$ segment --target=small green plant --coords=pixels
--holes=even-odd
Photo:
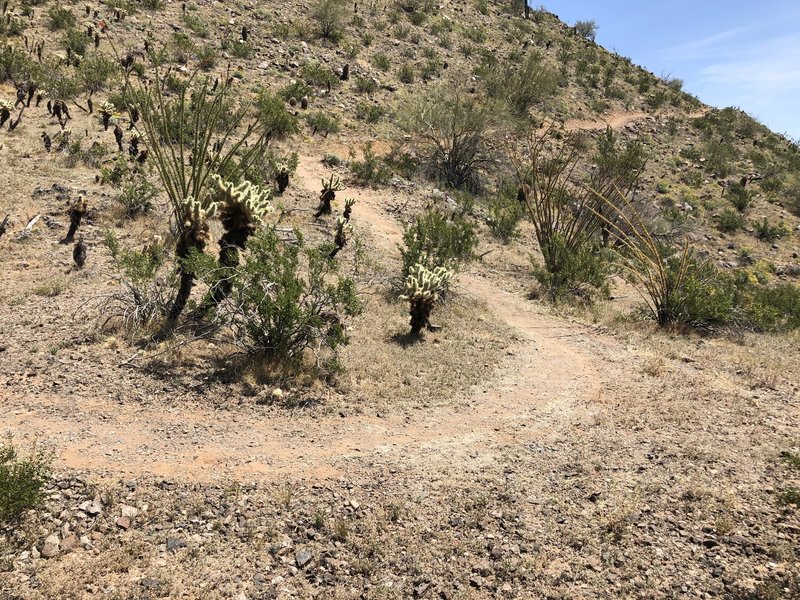
[[[400,68],[398,72],[398,78],[402,83],[407,84],[413,84],[415,80],[415,76],[413,66],[409,63],[403,63]]]
[[[765,216],[761,221],[754,221],[752,224],[754,228],[756,237],[760,240],[769,243],[773,243],[789,234],[790,232],[783,222],[776,225],[771,224]]]
[[[49,297],[53,297],[61,295],[68,287],[68,280],[63,277],[54,277],[36,286],[33,290],[34,294],[38,296]]]
[[[68,8],[57,4],[52,6],[48,10],[48,15],[49,21],[48,25],[50,29],[54,31],[73,28],[76,23],[76,18],[73,12]]]
[[[728,199],[739,213],[745,213],[751,205],[753,201],[753,193],[745,186],[738,182],[734,182],[727,186],[726,193]]]
[[[442,212],[434,208],[430,208],[417,215],[413,223],[406,227],[403,237],[403,246],[400,250],[403,264],[402,275],[404,280],[408,277],[411,268],[420,264],[431,272],[441,266],[453,275],[445,283],[450,282],[464,265],[475,259],[478,240],[474,225],[463,216],[455,215],[450,218]]]
[[[365,102],[361,102],[356,105],[356,118],[365,122],[374,124],[378,122],[385,113],[384,109],[379,105]]]
[[[346,0],[317,0],[311,11],[311,17],[316,23],[318,35],[325,39],[333,41],[338,41],[342,34],[346,12]]]
[[[800,488],[790,487],[779,494],[778,500],[780,504],[787,507],[790,506],[794,506],[796,511],[800,506]]]
[[[553,95],[558,89],[558,73],[544,63],[542,55],[537,52],[531,52],[519,68],[511,64],[505,64],[498,69],[496,68],[487,72],[487,91],[490,96],[505,101],[512,110],[519,114],[526,114],[530,107]]]
[[[589,41],[594,42],[597,30],[597,23],[593,20],[578,20],[573,27],[575,34]]]
[[[157,235],[140,250],[134,250],[122,247],[115,235],[110,230],[105,233],[104,243],[109,252],[119,290],[111,293],[101,303],[99,313],[105,317],[103,325],[116,318],[120,319],[123,329],[133,337],[157,325],[168,315],[173,295],[177,286],[177,275],[166,265],[166,249]]]
[[[518,236],[518,225],[524,216],[526,209],[524,205],[518,198],[516,193],[513,189],[505,190],[489,199],[488,210],[489,215],[488,222],[493,234],[504,243],[509,243]]]
[[[229,304],[235,341],[250,353],[263,356],[291,370],[299,369],[306,358],[313,357],[313,369],[323,373],[335,372],[339,367],[338,348],[348,342],[345,320],[360,313],[361,304],[356,293],[354,281],[349,277],[338,274],[338,263],[329,257],[331,247],[307,248],[300,233],[296,232],[297,244],[284,244],[274,228],[266,227],[250,241],[245,261],[232,276]]]
[[[739,230],[745,226],[745,218],[735,210],[731,208],[727,208],[717,216],[717,227],[721,232],[728,233],[732,233]]]
[[[351,171],[360,185],[381,185],[387,183],[391,177],[391,172],[382,161],[374,152],[372,148],[372,142],[366,144],[363,150],[363,160],[351,160],[350,165]]]
[[[548,241],[548,245],[542,250],[548,261],[559,266],[554,270],[546,265],[533,264],[533,275],[547,296],[553,301],[570,297],[577,297],[592,301],[598,294],[608,296],[608,278],[611,268],[611,264],[607,251],[590,242],[586,242],[576,247],[568,247],[561,235],[557,234]]]
[[[50,478],[50,470],[52,462],[52,454],[40,446],[36,446],[26,455],[20,455],[9,437],[0,443],[0,529],[4,529],[18,521],[27,510],[34,507],[42,501],[44,488]]]
[[[280,98],[265,90],[259,93],[255,100],[254,105],[258,118],[267,133],[268,138],[273,139],[278,139],[290,134],[297,132],[298,128],[296,117],[288,111],[285,104]]]
[[[371,94],[377,91],[378,85],[372,78],[367,77],[358,75],[354,79],[355,87],[357,92],[361,94]]]
[[[386,71],[391,67],[391,62],[389,58],[385,53],[380,52],[373,55],[372,60],[373,65],[377,68],[382,71]]]
[[[321,111],[318,111],[307,114],[306,121],[308,125],[312,130],[312,135],[321,134],[326,137],[332,133],[338,133],[340,130],[340,126],[338,118]]]

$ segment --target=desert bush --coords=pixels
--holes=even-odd
[[[66,30],[62,38],[62,44],[65,49],[70,51],[74,54],[81,56],[85,56],[88,40],[88,38],[83,31],[76,28],[71,28]]]
[[[555,301],[572,297],[576,297],[591,301],[598,295],[608,295],[608,277],[611,271],[611,262],[609,258],[609,251],[603,249],[598,244],[586,241],[580,245],[568,247],[564,236],[557,233],[549,242],[547,248],[547,261],[558,266],[554,271],[546,262],[543,266],[534,261],[533,274],[545,295],[551,300]]]
[[[20,455],[13,444],[11,438],[7,438],[0,443],[0,530],[14,524],[23,516],[26,511],[40,503],[44,497],[44,488],[50,478],[50,470],[52,462],[52,454],[41,447],[35,447],[26,455]]]
[[[372,58],[372,62],[375,67],[382,71],[386,71],[390,68],[391,64],[390,58],[384,53],[380,52],[374,54]]]
[[[324,66],[318,62],[313,62],[303,66],[301,70],[301,76],[307,84],[317,87],[333,87],[339,85],[340,81],[339,77],[329,68]]]
[[[73,12],[68,8],[55,4],[48,9],[48,16],[49,20],[48,25],[51,30],[55,31],[74,27],[76,23],[76,18]]]
[[[789,229],[782,222],[776,225],[774,225],[768,221],[767,217],[765,217],[760,221],[755,221],[752,223],[756,237],[760,240],[768,243],[772,243],[784,237],[790,233]]]
[[[755,195],[745,186],[738,182],[733,182],[726,188],[726,194],[728,199],[739,213],[744,213],[751,205]]]
[[[76,78],[82,92],[92,94],[96,93],[105,89],[115,82],[121,74],[121,72],[118,62],[109,57],[99,53],[88,56],[82,60],[76,71]]]
[[[404,128],[417,135],[423,167],[429,177],[451,187],[476,192],[481,189],[484,170],[495,160],[486,146],[492,136],[495,120],[491,107],[481,100],[458,90],[440,88],[410,104],[404,115]]]
[[[594,41],[596,37],[597,25],[594,20],[578,20],[574,26],[574,30],[577,35],[589,41]]]
[[[371,94],[377,91],[378,86],[376,82],[371,78],[359,75],[354,78],[356,91],[361,94]]]
[[[727,208],[717,216],[717,227],[721,232],[730,233],[737,231],[744,227],[745,223],[744,217],[735,210]]]
[[[326,373],[339,369],[337,349],[347,341],[345,320],[360,313],[361,307],[352,278],[338,274],[338,262],[329,258],[330,247],[308,248],[299,234],[297,244],[286,244],[282,242],[274,228],[266,228],[249,242],[249,253],[232,278],[232,288],[227,305],[235,341],[250,353],[264,356],[290,369],[301,368],[304,359],[313,356],[314,367]]]
[[[391,177],[391,172],[379,157],[374,153],[371,141],[364,146],[362,160],[351,160],[350,164],[350,168],[358,184],[363,185],[381,185],[387,183]]]
[[[308,125],[312,130],[312,135],[319,133],[325,136],[329,135],[331,133],[338,133],[340,130],[340,124],[338,118],[321,111],[316,111],[307,114],[305,118]]]
[[[369,123],[377,123],[385,113],[384,109],[379,105],[366,102],[361,102],[356,105],[356,118],[359,120],[365,121]]]
[[[258,118],[267,133],[268,138],[273,139],[278,139],[298,131],[297,120],[295,116],[287,109],[285,103],[279,98],[268,91],[264,90],[257,95],[254,105]]]
[[[283,100],[288,101],[292,98],[299,100],[305,96],[309,97],[313,94],[313,89],[303,81],[296,80],[281,89],[278,94]]]
[[[531,106],[553,95],[558,89],[559,77],[557,71],[545,65],[541,54],[537,52],[530,52],[520,68],[507,63],[498,68],[488,71],[486,81],[487,91],[491,97],[502,99],[513,110],[519,114],[525,114]]]
[[[37,74],[39,70],[38,66],[27,53],[11,45],[5,45],[0,52],[0,82],[4,82],[10,80],[15,81],[32,79],[34,74]]]
[[[514,189],[509,187],[502,190],[490,199],[488,205],[488,223],[493,234],[504,243],[509,243],[517,237],[519,224],[526,212],[524,204],[520,202]]]
[[[428,208],[416,216],[413,222],[405,228],[403,236],[403,245],[400,250],[402,261],[402,277],[405,281],[412,266],[421,265],[431,271],[441,267],[455,276],[465,265],[475,259],[478,240],[474,225],[463,216],[454,215],[450,218],[441,211],[434,208]]]
[[[160,239],[155,238],[146,244],[142,250],[129,249],[122,246],[111,230],[105,232],[104,243],[110,255],[115,279],[120,289],[102,299],[100,313],[105,319],[103,325],[114,319],[119,319],[123,328],[133,339],[143,331],[147,331],[156,326],[168,315],[178,282],[177,276],[167,263],[167,250],[162,244]]]
[[[207,44],[200,47],[197,51],[197,59],[199,68],[205,71],[209,71],[215,67],[217,60],[217,50],[212,46]]]
[[[414,71],[413,66],[409,63],[404,63],[400,68],[398,72],[398,78],[402,83],[406,84],[410,84],[414,83],[415,79]]]
[[[347,4],[345,0],[317,0],[311,10],[311,17],[316,23],[318,35],[325,39],[336,41],[341,37],[346,15],[346,10]]]

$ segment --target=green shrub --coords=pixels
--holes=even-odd
[[[488,92],[491,97],[503,99],[516,113],[525,114],[531,106],[553,95],[558,89],[559,76],[556,71],[545,65],[541,54],[537,52],[531,52],[519,69],[508,63],[499,68],[488,72],[486,82]]]
[[[316,23],[319,37],[333,41],[337,41],[341,37],[346,13],[346,8],[347,4],[346,0],[318,0],[312,8],[311,17]]]
[[[312,352],[318,368],[325,373],[339,369],[337,349],[347,342],[345,320],[360,313],[362,308],[352,279],[338,274],[338,262],[328,257],[331,248],[306,248],[298,232],[298,244],[283,244],[274,228],[266,228],[249,241],[244,264],[239,267],[233,277],[229,301],[236,318],[232,323],[237,341],[250,353],[265,356],[290,369],[301,368],[304,359]]]
[[[608,252],[591,243],[584,243],[576,248],[568,247],[563,237],[557,233],[549,241],[548,247],[541,250],[559,268],[553,269],[544,264],[533,263],[533,275],[547,296],[552,300],[564,299],[571,296],[592,300],[599,294],[608,295],[608,278],[610,271],[610,262],[608,258]]]
[[[338,118],[331,116],[326,113],[321,111],[309,113],[306,117],[306,122],[312,129],[312,135],[319,133],[326,136],[331,133],[338,133],[340,129]]]
[[[735,210],[727,207],[717,218],[717,227],[721,232],[730,233],[737,231],[744,227],[745,223],[744,217]]]
[[[48,10],[48,16],[49,20],[48,25],[51,30],[55,31],[74,27],[76,23],[76,18],[73,12],[69,9],[65,7],[57,5],[53,5]]]
[[[304,82],[297,79],[281,89],[278,94],[283,100],[287,101],[293,98],[296,100],[300,100],[303,96],[310,97],[313,91],[311,87]]]
[[[577,35],[589,41],[594,41],[596,36],[597,28],[597,23],[593,20],[583,20],[575,22],[574,30]]]
[[[751,205],[753,201],[753,193],[739,182],[734,182],[727,187],[726,194],[728,199],[739,213],[744,213]]]
[[[387,183],[391,177],[391,172],[374,152],[372,148],[372,142],[365,144],[363,152],[363,161],[352,160],[350,164],[351,171],[355,177],[358,184],[365,185],[378,185]]]
[[[759,331],[786,331],[800,328],[800,286],[789,283],[785,283],[775,286],[758,285],[745,287],[740,302],[744,322],[753,329]]]
[[[768,243],[772,243],[784,237],[790,233],[788,229],[782,222],[777,225],[772,225],[765,216],[762,221],[754,221],[752,224],[754,228],[756,237],[760,240]]]
[[[371,78],[359,75],[355,77],[355,87],[357,92],[361,94],[371,94],[377,91],[378,86],[376,82]]]
[[[213,46],[206,44],[198,49],[197,52],[198,66],[205,71],[209,71],[215,67],[217,60],[217,51]]]
[[[81,91],[88,94],[93,94],[102,91],[108,87],[121,75],[120,68],[118,62],[107,56],[99,53],[84,58],[81,62],[76,72],[78,85],[81,87]]]
[[[73,28],[67,30],[62,38],[62,43],[65,49],[69,50],[74,54],[82,56],[86,53],[87,43],[88,37],[86,36],[84,31]]]
[[[386,71],[391,67],[391,62],[389,58],[385,53],[380,52],[373,55],[372,60],[373,65],[377,68],[382,71]]]
[[[489,216],[488,223],[493,234],[504,243],[508,243],[517,237],[519,224],[525,214],[526,210],[525,206],[517,199],[516,191],[512,188],[492,197],[489,202],[488,207]]]
[[[416,216],[415,221],[405,228],[403,236],[403,246],[400,250],[402,259],[402,279],[405,280],[411,267],[419,263],[431,270],[441,267],[456,273],[466,264],[475,259],[478,240],[474,225],[463,216],[455,215],[450,218],[442,212],[434,208],[428,208]]]
[[[317,87],[332,87],[338,85],[340,82],[339,76],[330,69],[318,62],[314,62],[303,66],[301,70],[301,76],[307,84]]]
[[[398,74],[398,78],[402,83],[406,84],[410,84],[414,83],[415,79],[413,66],[409,63],[404,63],[400,68]]]
[[[254,105],[259,120],[265,128],[270,138],[280,138],[298,131],[297,121],[296,117],[286,108],[284,101],[268,91],[264,90],[259,93],[255,100]]]
[[[132,173],[122,181],[119,190],[119,194],[115,199],[124,209],[126,216],[133,217],[142,214],[149,213],[153,206],[153,202],[158,195],[159,191],[148,179],[143,173],[137,171]]]
[[[106,322],[114,318],[119,318],[124,329],[133,338],[143,330],[148,330],[157,325],[168,315],[171,303],[178,281],[177,275],[166,263],[166,249],[157,238],[152,241],[142,250],[133,250],[122,247],[111,230],[105,232],[104,243],[110,255],[116,281],[119,289],[106,298],[101,305],[99,312]]]
[[[43,491],[45,486],[50,478],[50,469],[52,462],[52,454],[39,447],[34,447],[28,455],[20,456],[9,437],[0,444],[0,530],[15,523],[23,516],[26,511],[40,503],[44,496]]]
[[[385,113],[384,109],[380,106],[376,104],[372,104],[365,102],[359,102],[356,106],[356,118],[370,123],[377,123]]]
[[[208,26],[202,18],[190,12],[186,12],[183,16],[183,21],[187,28],[200,37],[204,38],[208,37]]]

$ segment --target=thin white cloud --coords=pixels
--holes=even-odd
[[[669,60],[695,60],[701,57],[706,57],[718,55],[722,56],[728,55],[734,46],[723,43],[734,40],[744,34],[750,32],[754,29],[755,25],[747,25],[749,26],[735,27],[700,39],[682,43],[676,46],[665,49],[662,53],[663,57]]]

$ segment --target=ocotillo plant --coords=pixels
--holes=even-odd
[[[418,336],[424,327],[430,331],[438,329],[430,323],[430,316],[436,303],[440,299],[442,291],[446,288],[452,275],[450,271],[442,267],[438,267],[432,270],[427,269],[424,265],[416,264],[409,269],[409,273],[405,281],[405,293],[399,297],[409,302],[410,306],[410,319],[411,332],[412,336]]]

